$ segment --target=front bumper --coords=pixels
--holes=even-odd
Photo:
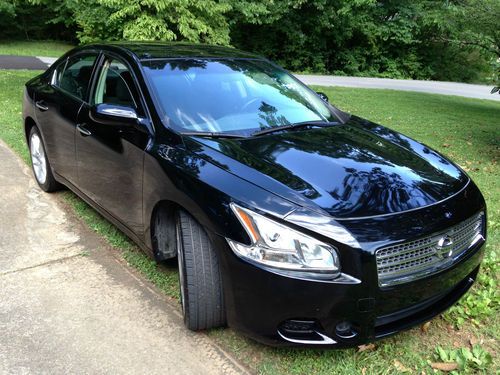
[[[483,254],[483,246],[479,245],[469,251],[468,255],[453,267],[431,277],[396,287],[390,290],[367,293],[368,288],[363,284],[337,284],[294,279],[266,271],[247,263],[236,257],[232,257],[226,265],[231,268],[230,274],[225,276],[226,306],[228,325],[259,342],[275,346],[299,344],[304,345],[316,345],[320,344],[338,347],[351,347],[391,335],[428,320],[442,312],[455,303],[472,285],[476,277]],[[295,321],[315,323],[310,326],[316,332],[312,334],[288,331],[286,323]],[[353,335],[338,334],[338,324],[347,321],[351,326]],[[387,311],[387,300],[394,310]]]
[[[361,238],[362,249],[344,248],[336,244],[340,254],[342,270],[361,282],[332,281],[328,282],[298,279],[274,273],[244,261],[233,253],[222,236],[214,235],[221,262],[228,325],[259,342],[275,346],[299,344],[304,345],[326,345],[340,348],[355,346],[391,335],[431,319],[455,303],[472,285],[477,275],[484,251],[484,239],[478,242],[465,252],[459,260],[448,268],[430,276],[410,282],[388,287],[379,287],[375,257],[375,250],[389,243],[440,231],[465,219],[485,209],[481,194],[476,191],[466,191],[467,197],[459,197],[442,205],[426,208],[417,214],[397,215],[388,219],[351,222],[346,226],[356,238]],[[452,213],[453,220],[443,220],[443,212]],[[383,237],[384,241],[375,240]]]

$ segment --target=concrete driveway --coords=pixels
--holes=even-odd
[[[45,70],[56,59],[49,58],[49,59],[41,57],[41,58],[29,56],[18,56],[4,55],[0,55],[0,69],[15,69],[38,70]]]
[[[70,213],[57,195],[43,193],[32,178],[30,169],[0,141],[0,374],[95,374],[99,373],[128,374],[231,374],[247,373],[244,368],[202,333],[195,334],[184,329],[178,303],[168,299],[122,262],[118,254]]]
[[[449,82],[429,81],[407,80],[376,78],[352,77],[333,76],[311,75],[297,75],[295,76],[307,85],[330,86],[335,86],[361,88],[371,88],[421,92],[438,94],[459,96],[471,98],[493,100],[500,101],[500,95],[490,93],[493,86]],[[330,98],[334,102],[334,98]]]

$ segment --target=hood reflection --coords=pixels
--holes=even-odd
[[[354,117],[345,124],[327,128],[302,131],[292,131],[274,135],[237,140],[209,140],[199,139],[199,141],[236,161],[263,173],[307,198],[336,217],[343,218],[378,215],[409,210],[436,203],[458,192],[466,185],[468,178],[460,169],[437,153],[423,145],[387,128]],[[227,169],[237,168],[229,163]],[[216,160],[218,152],[210,156]]]

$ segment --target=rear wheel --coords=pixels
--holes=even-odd
[[[37,127],[33,126],[30,131],[29,138],[29,147],[32,166],[35,178],[40,188],[46,192],[52,192],[61,188],[61,186],[55,179],[52,173],[52,170],[45,152],[45,148],[39,131]]]
[[[221,277],[218,259],[207,235],[203,228],[187,213],[180,211],[177,222],[177,242],[181,299],[185,325],[191,330],[201,330],[218,327],[225,325],[225,313]]]

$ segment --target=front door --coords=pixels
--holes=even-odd
[[[82,191],[110,214],[121,222],[130,230],[140,236],[143,230],[142,211],[142,197],[143,163],[144,153],[150,137],[149,131],[142,125],[121,127],[116,125],[107,125],[93,121],[89,115],[91,106],[102,103],[119,105],[125,107],[133,108],[140,116],[144,116],[144,110],[137,88],[130,70],[125,63],[115,58],[107,57],[102,62],[91,97],[90,104],[85,104],[79,112],[76,136],[76,152],[78,176],[78,186]]]
[[[56,68],[50,85],[46,85],[44,89],[38,91],[35,98],[36,104],[36,120],[41,129],[48,157],[53,170],[58,174],[75,184],[77,175],[75,153],[75,128],[79,111],[82,106],[87,99],[87,92],[98,53],[86,53],[61,62]]]

